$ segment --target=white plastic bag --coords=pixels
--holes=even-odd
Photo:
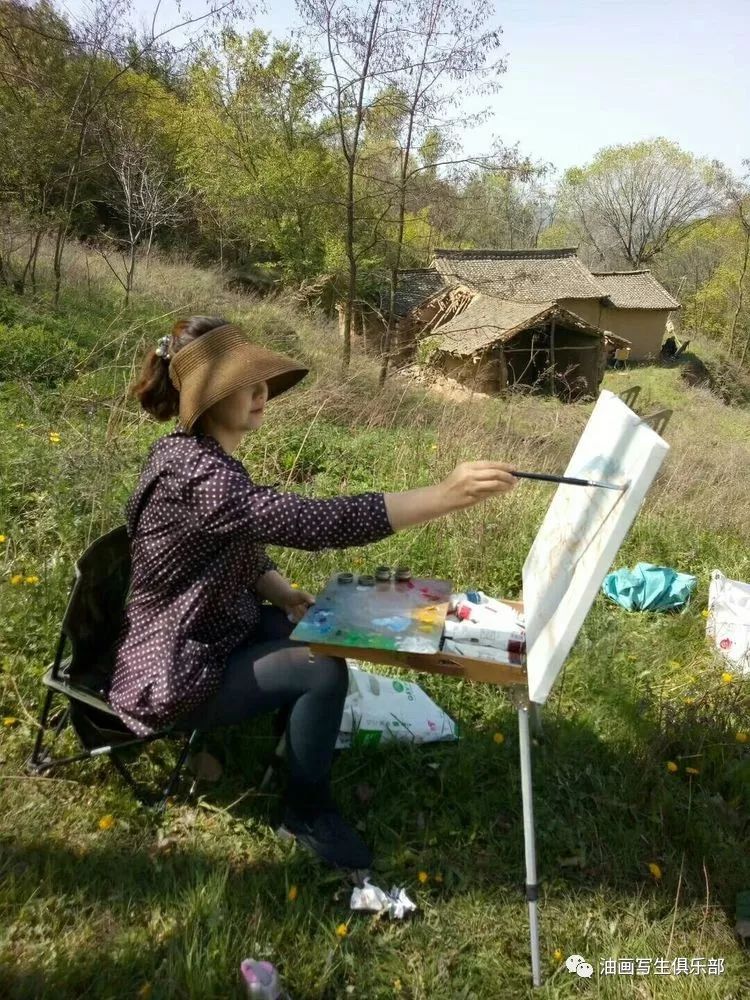
[[[382,676],[360,668],[355,660],[347,660],[349,667],[349,688],[344,707],[336,748],[366,745],[374,745],[393,740],[422,743],[457,739],[457,727],[451,718],[416,684],[399,678]]]
[[[738,667],[741,674],[750,676],[750,584],[729,579],[717,569],[711,573],[709,592],[709,613],[707,621],[707,635],[714,639],[715,645],[725,658]]]
[[[402,887],[394,886],[389,893],[370,883],[369,878],[365,878],[361,888],[354,887],[349,905],[352,910],[362,910],[379,913],[388,913],[393,919],[402,919],[408,913],[416,910],[416,906],[409,898]]]

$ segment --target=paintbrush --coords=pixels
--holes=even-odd
[[[627,488],[627,484],[623,485],[618,485],[595,481],[576,478],[516,471],[512,471],[510,474],[516,477],[549,482],[560,484],[605,488],[619,491],[623,491]]]

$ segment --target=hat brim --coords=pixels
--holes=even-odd
[[[248,343],[247,348],[243,345],[230,356],[198,372],[192,373],[180,393],[180,422],[186,431],[190,432],[194,424],[211,406],[240,388],[249,387],[265,380],[268,386],[268,399],[274,398],[295,385],[309,373],[308,368],[285,356]],[[238,362],[238,354],[246,353],[246,363]]]

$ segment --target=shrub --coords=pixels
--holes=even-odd
[[[48,385],[53,385],[71,378],[82,359],[79,347],[67,337],[52,333],[42,324],[25,325],[12,323],[8,325],[0,324],[0,370],[5,378],[27,379]]]

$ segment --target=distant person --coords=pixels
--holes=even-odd
[[[349,682],[345,658],[313,655],[307,645],[288,639],[291,631],[315,600],[312,594],[292,587],[263,549],[265,543],[313,551],[364,545],[511,490],[518,483],[505,463],[485,461],[460,463],[441,483],[397,493],[369,492],[326,499],[312,499],[255,484],[235,453],[246,434],[261,427],[267,402],[297,384],[309,371],[299,362],[254,344],[241,328],[219,317],[194,316],[179,321],[149,354],[131,393],[158,422],[179,416],[175,429],[155,441],[126,509],[132,559],[132,587],[116,649],[116,661],[108,697],[113,708],[134,733],[145,736],[169,724],[203,730],[247,722],[260,714],[287,708],[288,777],[281,832],[291,833],[327,863],[344,868],[370,868],[373,855],[360,837],[342,818],[331,795],[330,771]]]
[[[675,337],[670,335],[664,342],[661,349],[661,353],[663,357],[668,358],[674,357],[678,349]]]
[[[631,349],[626,347],[627,348],[618,348],[615,352],[615,356],[614,369],[625,369],[626,365],[631,353]]]

